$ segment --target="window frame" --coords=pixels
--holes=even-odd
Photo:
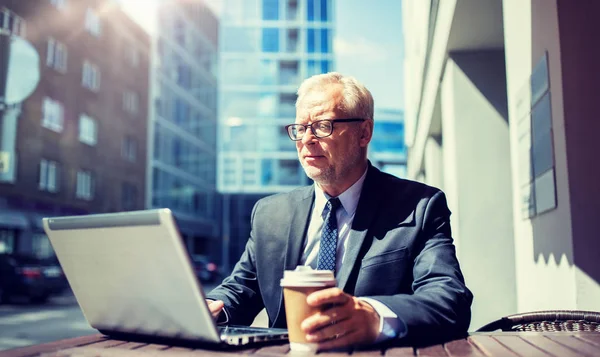
[[[101,83],[101,73],[99,67],[95,64],[88,60],[84,60],[82,72],[82,81],[81,83],[83,87],[95,92],[99,91]]]
[[[101,20],[99,15],[97,14],[95,10],[90,7],[86,9],[85,17],[84,26],[87,32],[91,34],[96,37],[100,37],[102,32]]]
[[[60,166],[58,162],[43,158],[40,161],[40,174],[38,178],[38,190],[43,191],[54,193],[59,192],[59,185]]]
[[[67,65],[68,53],[66,45],[52,37],[49,37],[47,42],[46,61],[47,66],[54,69],[59,72],[63,74],[67,72]]]
[[[90,116],[84,113],[79,115],[78,136],[79,141],[90,146],[96,146],[97,142],[98,126],[96,120]]]
[[[46,128],[55,132],[60,133],[64,130],[64,107],[62,103],[47,96],[42,100],[42,121],[41,125]]]
[[[89,201],[93,200],[94,196],[94,176],[92,172],[88,170],[78,170],[76,176],[75,198]]]

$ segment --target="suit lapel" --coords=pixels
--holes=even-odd
[[[364,182],[359,201],[350,232],[348,238],[347,248],[342,266],[336,277],[338,287],[345,291],[349,279],[354,269],[358,269],[356,262],[368,232],[370,226],[380,205],[378,202],[381,202],[378,197],[380,193],[377,187],[377,183],[380,171],[369,164],[368,172]]]
[[[300,201],[294,209],[293,217],[292,217],[289,234],[287,241],[287,248],[284,266],[286,270],[292,270],[298,265],[299,259],[309,222],[309,217],[314,201],[314,187],[310,185],[310,188],[306,190]],[[292,204],[295,202],[292,199]]]
[[[314,188],[312,185],[302,192],[299,202],[292,198],[290,200],[290,204],[296,205],[292,210],[292,218],[290,223],[286,246],[286,254],[284,260],[284,270],[293,270],[298,265],[302,248],[309,222],[309,217],[314,201]],[[274,320],[274,326],[285,326],[285,312],[283,308],[283,295],[280,287],[279,305],[278,303],[277,315]],[[279,288],[279,281],[275,284]],[[284,275],[282,270],[281,275]]]

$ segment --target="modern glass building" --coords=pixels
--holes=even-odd
[[[406,177],[407,154],[404,139],[404,113],[402,110],[394,109],[376,108],[374,115],[375,124],[373,137],[369,147],[369,158],[373,165],[384,171],[399,177]]]
[[[210,255],[219,255],[219,202],[217,198],[216,185],[217,64],[218,20],[202,0],[172,0],[160,4],[158,11],[157,32],[155,36],[152,77],[152,94],[150,142],[152,151],[149,167],[150,184],[147,205],[154,208],[167,207],[175,212],[181,232],[185,237],[191,253]]]
[[[238,259],[248,237],[250,212],[256,200],[268,194],[287,191],[309,182],[298,161],[294,143],[288,137],[283,127],[295,120],[296,91],[302,80],[315,74],[332,71],[334,66],[333,46],[334,0],[224,0],[220,26],[219,129],[217,187],[223,195],[224,265],[227,270],[228,259],[234,261]]]
[[[220,53],[219,144],[218,188],[221,193],[269,193],[286,191],[309,182],[297,159],[295,148],[282,126],[294,122],[296,90],[303,79],[316,74],[330,71],[333,67],[332,39],[333,25],[333,0],[225,0],[221,24]]]

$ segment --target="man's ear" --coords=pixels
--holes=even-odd
[[[360,147],[367,147],[367,146],[370,142],[372,138],[373,131],[374,125],[374,121],[370,119],[366,120],[360,124],[361,126],[360,138],[359,143],[360,143]]]

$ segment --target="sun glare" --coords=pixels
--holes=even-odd
[[[120,0],[119,2],[123,10],[133,19],[149,33],[152,34],[155,32],[157,20],[156,16],[158,4],[160,0]]]

